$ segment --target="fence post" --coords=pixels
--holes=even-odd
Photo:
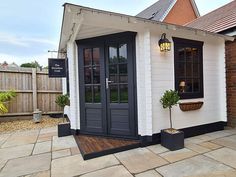
[[[34,112],[37,108],[37,81],[36,72],[36,68],[32,68],[32,82],[33,96],[33,110]]]

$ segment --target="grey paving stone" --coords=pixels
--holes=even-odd
[[[27,144],[29,145],[24,145],[20,146],[12,147],[0,149],[0,164],[3,163],[5,164],[6,160],[22,157],[31,155],[31,154],[33,150],[34,144]]]
[[[150,170],[136,175],[134,176],[136,177],[163,177],[154,170]]]
[[[60,137],[60,138],[56,136],[53,136],[53,143],[52,150],[55,151],[65,149],[76,147],[77,147],[77,145],[75,141],[73,136]]]
[[[8,138],[9,138],[11,134],[10,133],[8,134],[0,134],[0,148],[1,146],[7,139]]]
[[[133,177],[125,168],[124,166],[120,165],[119,166],[115,166],[103,169],[90,173],[80,176],[82,177]]]
[[[156,169],[159,173],[165,177],[178,177],[203,176],[206,174],[208,174],[214,172],[223,172],[223,173],[233,169],[225,165],[214,160],[209,158],[202,155],[198,155],[200,156],[191,157],[193,158],[188,159],[164,166]]]
[[[168,149],[164,147],[159,144],[155,145],[149,146],[147,148],[153,152],[157,154],[158,154],[169,151]]]
[[[203,155],[205,155],[216,160],[228,165],[234,168],[236,168],[236,151],[225,147],[225,148],[218,149],[207,153],[205,154]]]
[[[50,177],[50,170],[46,171],[40,172],[39,173],[35,173],[30,175],[26,175],[25,177]]]
[[[140,148],[136,149],[122,152],[115,154],[115,155],[128,170],[132,173],[140,173],[148,170],[157,167],[167,164],[168,162],[156,154],[145,148]]]
[[[52,154],[52,159],[53,159],[64,157],[72,155],[71,154],[71,153],[70,149],[63,149],[65,150],[53,151]]]
[[[197,155],[197,153],[193,151],[186,148],[183,149],[174,151],[172,151],[166,152],[159,155],[168,161],[172,163],[178,161],[188,158],[192,157],[196,155]]]
[[[101,169],[119,164],[119,161],[112,155],[105,156],[84,161],[81,155],[79,154],[77,155],[71,156],[57,159],[53,160],[51,166],[51,176],[54,177],[69,177],[76,176],[95,171]]]
[[[47,154],[43,154],[32,156],[15,159],[9,160],[5,166],[2,170],[0,174],[0,177],[13,177],[20,176],[24,175],[31,174],[43,171],[46,171],[50,169],[51,155],[51,153],[45,153]]]
[[[46,153],[51,151],[51,143],[53,142],[49,141],[45,141],[47,142],[42,142],[36,143],[33,151],[33,154],[37,154]]]
[[[40,135],[45,134],[57,134],[57,126],[53,126],[55,127],[44,128],[40,130]]]
[[[7,140],[1,147],[3,148],[17,146],[22,145],[35,143],[37,139],[39,132],[39,130],[31,130],[33,131],[29,131],[17,132],[11,135]]]
[[[202,153],[200,154],[204,153],[209,152],[211,149],[201,146],[197,144],[186,144],[185,146],[186,148],[198,153]]]
[[[198,144],[206,148],[213,150],[221,148],[222,146],[219,145],[211,142],[205,142]]]

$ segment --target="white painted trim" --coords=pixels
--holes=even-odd
[[[195,13],[195,15],[198,17],[196,18],[200,17],[200,14],[196,4],[195,0],[190,0],[191,3]]]

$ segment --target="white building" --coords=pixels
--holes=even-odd
[[[174,89],[180,91],[181,103],[191,103],[193,108],[194,103],[203,102],[201,109],[189,111],[182,111],[179,106],[174,107],[172,112],[174,128],[183,129],[186,137],[222,129],[227,120],[226,111],[225,53],[225,41],[233,38],[200,30],[174,25],[159,22],[121,14],[109,12],[65,3],[59,51],[67,51],[69,67],[69,91],[71,103],[66,109],[73,130],[77,133],[129,138],[142,140],[143,145],[159,141],[159,134],[162,129],[169,128],[169,111],[163,108],[159,101],[165,90]],[[171,43],[171,50],[167,52],[161,52],[158,42],[164,32]],[[184,88],[179,87],[181,82],[186,84]],[[64,81],[64,93],[66,93],[66,85]]]

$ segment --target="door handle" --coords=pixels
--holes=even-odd
[[[109,84],[114,82],[115,81],[110,81],[107,77],[106,79],[106,89],[109,89]]]

